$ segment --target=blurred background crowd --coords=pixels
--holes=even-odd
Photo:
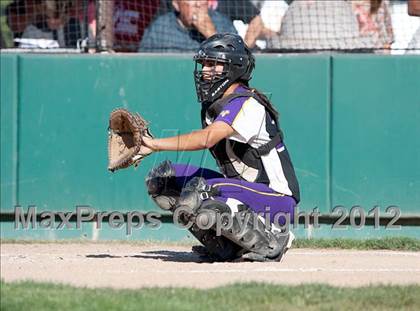
[[[242,36],[250,48],[264,52],[313,52],[329,50],[400,54],[405,53],[420,53],[420,0],[272,0],[268,1],[260,0],[1,0],[0,13],[0,48],[5,49],[47,49],[51,50],[70,49],[80,52],[187,52],[194,51],[201,41],[217,32],[236,32]]]

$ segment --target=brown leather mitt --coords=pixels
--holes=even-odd
[[[122,108],[118,108],[111,112],[109,120],[108,154],[109,159],[108,168],[111,172],[120,169],[130,167],[131,165],[138,166],[142,159],[151,153],[150,149],[144,146],[143,141],[143,137],[146,136],[152,138],[153,137],[148,128],[148,123],[142,116],[137,113],[132,113],[127,110]]]

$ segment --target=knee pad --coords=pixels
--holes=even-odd
[[[179,206],[192,211],[196,211],[200,206],[204,199],[207,198],[202,194],[208,192],[211,188],[206,182],[205,178],[199,177],[194,177],[188,182],[182,190],[180,196],[179,202]]]
[[[261,261],[270,260],[275,260],[283,253],[288,240],[282,239],[267,229],[265,225],[259,217],[247,205],[242,205],[237,213],[233,213],[230,207],[226,204],[220,201],[211,198],[217,195],[217,191],[207,184],[205,179],[200,177],[195,177],[188,182],[182,191],[176,208],[182,208],[182,211],[178,215],[181,219],[191,221],[193,224],[190,230],[196,238],[214,253],[221,258],[233,258],[248,252],[254,256],[248,256],[248,259]],[[231,217],[231,219],[226,219],[226,217]],[[223,215],[224,217],[217,219]]]
[[[158,195],[165,192],[166,188],[174,186],[170,184],[173,183],[175,178],[175,171],[171,164],[170,160],[166,160],[161,163],[157,166],[152,169],[147,175],[145,180],[149,195]]]
[[[220,261],[230,261],[239,258],[243,253],[243,248],[223,236],[219,235],[210,227],[214,226],[216,213],[230,213],[230,209],[226,204],[212,199],[211,197],[218,194],[218,191],[209,186],[204,178],[196,177],[188,182],[182,191],[180,197],[177,207],[182,208],[182,214],[179,215],[181,219],[187,219],[193,223],[189,230],[204,246],[213,260]],[[203,221],[211,224],[207,229],[203,229],[204,226]]]
[[[256,261],[276,260],[281,257],[287,244],[287,235],[277,235],[267,229],[265,225],[259,217],[248,207],[243,204],[237,213],[232,214],[229,206],[222,202],[210,200],[206,200],[200,207],[200,214],[206,210],[214,212],[219,215],[223,213],[226,215],[231,215],[230,223],[228,226],[222,219],[218,221],[210,218],[214,216],[209,217],[209,221],[213,222],[212,230],[216,232],[220,232],[220,234],[245,250],[249,253],[246,258]],[[210,213],[208,215],[214,215]]]
[[[189,222],[194,223],[198,220],[197,217],[199,213],[200,208],[203,202],[213,196],[218,195],[218,191],[207,184],[206,180],[201,177],[194,177],[188,182],[182,190],[176,208],[175,206],[176,214],[174,211],[174,216],[176,216],[178,221],[184,224]]]
[[[188,211],[192,214],[196,214],[202,203],[206,200],[210,198],[219,194],[218,190],[207,184],[207,182],[204,178],[200,177],[194,177],[188,182],[182,190],[180,196],[178,204],[183,210]]]
[[[150,171],[147,176],[145,180],[148,192],[151,197],[159,207],[165,210],[173,210],[175,207],[179,197],[180,193],[177,189],[175,182],[175,171],[171,164],[170,160],[166,160]]]

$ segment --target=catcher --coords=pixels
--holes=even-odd
[[[114,136],[118,139],[117,146],[123,146],[125,151],[114,151],[110,148],[110,170],[136,165],[146,156],[153,152],[209,149],[217,163],[221,173],[209,169],[165,161],[151,170],[146,178],[148,193],[160,208],[173,212],[184,223],[192,224],[188,230],[204,245],[194,249],[217,260],[279,261],[290,246],[295,236],[288,230],[279,230],[282,225],[293,222],[294,210],[300,199],[298,182],[278,122],[278,113],[266,96],[248,86],[255,63],[254,57],[239,35],[227,34],[215,34],[203,42],[194,57],[195,64],[194,77],[198,99],[202,106],[201,115],[202,129],[186,134],[165,138],[153,138],[147,128],[147,124],[140,116],[131,114],[125,110],[114,111],[111,115],[110,126],[111,130],[110,147]],[[221,229],[212,226],[203,230],[198,215],[207,211],[209,223],[217,215],[231,215],[230,227]],[[124,160],[114,160],[119,155],[126,156]],[[182,213],[176,212],[182,208]]]

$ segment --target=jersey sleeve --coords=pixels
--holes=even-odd
[[[227,104],[214,121],[221,121],[226,123],[229,125],[248,142],[252,139],[258,136],[258,135],[265,125],[265,108],[252,97],[240,97],[233,100]]]

